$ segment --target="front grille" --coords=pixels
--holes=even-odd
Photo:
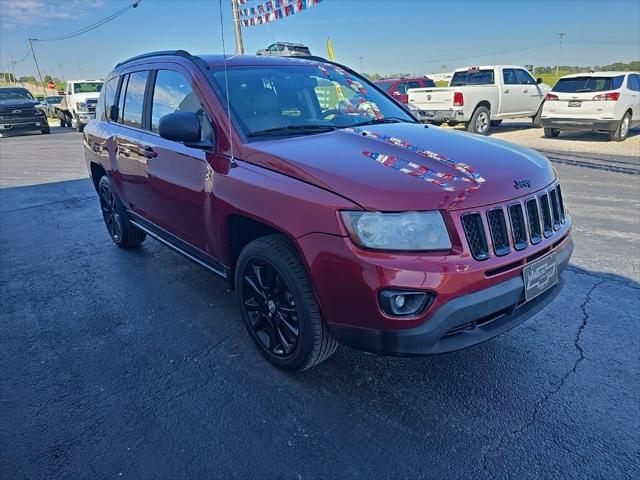
[[[88,111],[91,113],[95,113],[97,105],[97,99],[90,99],[86,101]]]
[[[514,247],[517,250],[521,250],[527,247],[528,244],[524,216],[521,204],[515,204],[510,206],[509,207],[509,214],[511,225]]]
[[[524,250],[530,245],[535,245],[554,234],[566,221],[567,215],[562,197],[560,186],[557,185],[534,198],[529,198],[517,203],[502,207],[495,207],[482,212],[465,213],[460,217],[465,236],[469,246],[469,250],[475,259],[482,260],[489,258],[489,242],[487,236],[488,232],[493,248],[493,253],[497,256],[507,255],[513,248],[517,251]]]
[[[25,118],[32,118],[38,116],[38,113],[36,109],[32,107],[24,108],[6,108],[0,109],[0,117],[4,120],[9,120]],[[19,110],[19,113],[14,113],[12,112]]]
[[[549,195],[551,202],[552,211],[553,219],[553,226],[554,230],[558,230],[561,224],[559,204],[555,189],[549,190]]]
[[[527,201],[526,204],[527,213],[531,243],[534,245],[538,243],[542,240],[542,232],[540,222],[540,216],[536,199],[534,198]]]
[[[481,215],[477,213],[464,214],[461,219],[470,250],[474,258],[478,260],[484,260],[488,258],[488,249]]]
[[[498,256],[502,256],[508,254],[510,250],[508,234],[503,210],[501,208],[491,210],[487,213],[488,223],[495,254]]]
[[[539,197],[542,220],[543,228],[543,234],[545,238],[550,236],[553,232],[552,227],[552,221],[548,195],[545,193]]]

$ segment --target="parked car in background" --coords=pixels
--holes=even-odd
[[[640,75],[636,72],[596,72],[569,75],[561,78],[547,95],[541,116],[545,137],[556,137],[563,131],[594,131],[607,132],[612,141],[622,141],[627,138],[631,127],[640,124]]]
[[[60,127],[70,126],[74,128],[79,132],[82,132],[86,124],[95,117],[96,106],[103,83],[103,80],[71,80],[66,83],[65,93],[59,107],[55,107],[56,115],[60,121]]]
[[[541,79],[535,79],[524,67],[508,65],[497,65],[462,68],[455,71],[447,87],[414,89],[408,91],[408,100],[414,114],[422,121],[439,124],[444,123],[455,124],[464,123],[469,132],[488,135],[491,126],[498,126],[503,119],[528,117],[532,118],[535,126],[540,126],[539,119],[544,98],[550,87],[543,84]]]
[[[44,106],[47,117],[53,118],[57,118],[57,110],[61,108],[61,104],[63,97],[62,95],[57,95],[55,96],[46,96],[42,102],[41,102]]]
[[[9,87],[7,88],[0,88],[0,137],[9,133],[24,132],[31,132],[38,131],[44,134],[50,134],[50,129],[44,108],[27,89],[19,87]]]
[[[120,63],[108,76],[94,120],[84,129],[84,153],[109,236],[119,248],[137,248],[148,234],[207,269],[227,279],[230,289],[235,289],[244,325],[260,353],[282,369],[305,370],[327,359],[340,343],[371,352],[393,355],[421,355],[453,351],[483,342],[517,325],[547,306],[563,287],[559,274],[567,266],[572,252],[571,217],[565,207],[558,179],[548,160],[534,150],[437,128],[426,128],[363,77],[344,66],[320,60],[245,56],[194,56],[182,51],[148,53]],[[104,281],[117,287],[119,279],[112,277]]]
[[[377,86],[402,104],[408,104],[408,97],[407,90],[411,88],[435,88],[437,84],[427,77],[418,77],[416,78],[391,78],[381,79],[374,82]]]
[[[283,42],[277,42],[264,49],[260,50],[256,52],[256,55],[263,56],[311,56],[311,53],[308,47],[302,44]]]

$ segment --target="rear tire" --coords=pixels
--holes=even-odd
[[[615,131],[609,131],[609,137],[611,141],[621,142],[625,140],[628,136],[630,130],[631,124],[631,114],[628,112],[626,112]]]
[[[98,192],[103,218],[109,234],[113,242],[119,247],[125,249],[134,248],[140,245],[146,239],[146,233],[142,231],[130,223],[124,206],[119,198],[108,177],[105,175],[100,178],[98,188]]]
[[[469,122],[466,127],[469,132],[478,134],[482,135],[486,135],[489,133],[490,121],[490,113],[489,109],[483,106],[481,106],[476,108]]]
[[[64,128],[65,127],[67,126],[66,116],[62,111],[58,110],[56,112],[56,116],[58,119],[60,123],[60,127]]]
[[[557,129],[553,128],[544,128],[544,136],[548,138],[554,138],[558,137],[561,131]]]
[[[280,235],[270,235],[253,240],[242,251],[237,263],[235,283],[243,320],[249,334],[260,351],[274,365],[287,370],[301,371],[311,368],[329,358],[335,351],[338,346],[322,317],[315,293],[297,252],[289,240]]]

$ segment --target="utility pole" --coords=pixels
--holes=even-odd
[[[561,59],[562,49],[562,43],[563,39],[566,35],[567,34],[563,32],[559,32],[561,33],[558,33],[559,39],[559,52],[558,57],[559,57],[557,66],[556,67],[556,78],[558,75],[559,67],[559,63]]]
[[[13,78],[13,83],[17,83],[16,75],[15,74],[15,66],[17,62],[16,63],[13,59],[13,57],[11,53],[10,56],[11,70]]]
[[[37,61],[33,45],[34,39],[29,38],[31,39],[28,39],[31,51],[36,68],[43,90],[44,95],[46,96],[46,91],[43,78]]]
[[[233,20],[234,24],[234,28],[236,43],[236,55],[244,55],[244,49],[241,28],[240,22],[239,5],[238,0],[231,0]]]
[[[358,73],[362,74],[363,72],[363,58],[365,57],[359,56],[361,57],[356,57],[359,59],[360,63],[360,72]]]

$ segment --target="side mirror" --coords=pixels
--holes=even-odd
[[[176,112],[164,116],[160,119],[158,129],[159,135],[163,138],[171,141],[180,142],[187,146],[195,148],[208,148],[212,147],[212,141],[201,141],[201,124],[196,114],[189,112]]]
[[[538,84],[542,84],[543,83],[543,79],[540,77],[539,76],[536,80],[537,85]]]

